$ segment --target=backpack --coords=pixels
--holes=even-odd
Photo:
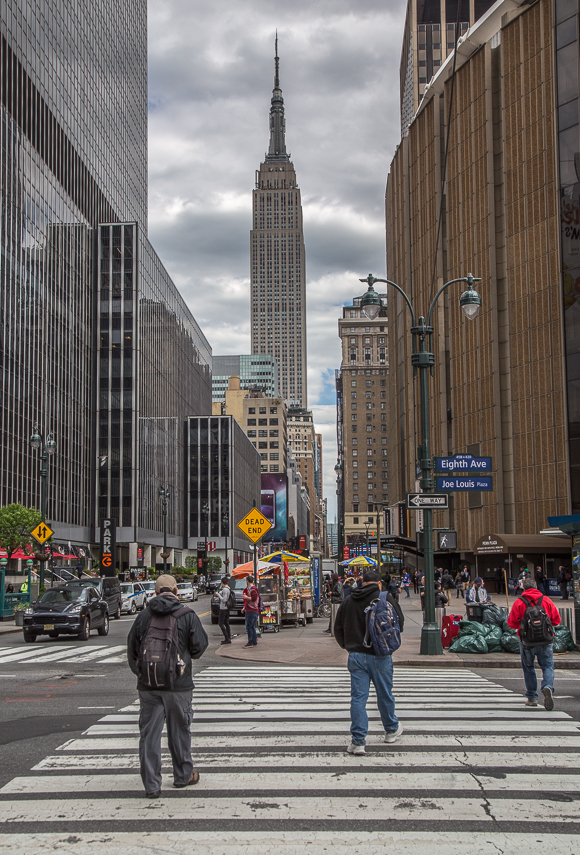
[[[542,605],[543,595],[536,601],[531,601],[521,594],[520,599],[527,605],[520,624],[520,638],[523,645],[528,647],[539,646],[545,646],[553,643],[554,635],[554,629],[550,619]]]
[[[388,601],[386,592],[381,592],[378,599],[373,600],[370,605],[365,608],[365,618],[366,630],[363,645],[368,648],[372,648],[376,656],[383,657],[390,655],[400,647],[401,641],[399,622],[396,610],[392,603]]]
[[[235,594],[234,590],[230,590],[230,593],[226,605],[228,610],[237,610],[237,603]]]
[[[178,640],[177,619],[191,610],[187,607],[183,607],[178,610],[166,615],[152,615],[149,624],[141,642],[137,665],[139,682],[151,689],[160,689],[173,690],[176,676],[182,676],[184,665],[180,655]]]

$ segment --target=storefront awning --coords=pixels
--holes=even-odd
[[[504,554],[570,554],[571,544],[571,539],[564,535],[518,534],[488,534],[480,538],[475,544],[472,551],[477,556]]]

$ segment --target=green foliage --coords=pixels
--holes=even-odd
[[[196,556],[188,556],[185,560],[185,568],[188,569],[195,569],[197,566],[197,560]]]
[[[217,573],[221,572],[222,566],[222,560],[219,556],[215,556],[207,559],[206,570],[207,574]]]
[[[0,547],[6,550],[8,559],[12,557],[13,553],[21,548],[24,552],[33,540],[30,533],[41,521],[41,515],[39,511],[33,508],[27,508],[18,503],[14,503],[0,508]]]

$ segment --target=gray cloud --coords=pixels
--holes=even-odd
[[[254,175],[268,145],[268,115],[273,77],[273,37],[278,27],[282,85],[286,106],[287,140],[302,192],[305,226],[308,315],[309,399],[325,441],[324,470],[331,517],[334,513],[334,465],[336,457],[333,374],[341,359],[336,323],[343,304],[362,291],[358,278],[371,271],[380,276],[385,271],[384,190],[389,163],[399,139],[399,64],[405,0],[373,0],[296,0],[291,5],[269,0],[215,0],[210,4],[195,0],[149,0],[149,121],[150,239],[175,280],[216,353],[249,352],[249,236]]]

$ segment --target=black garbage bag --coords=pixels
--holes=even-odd
[[[505,652],[516,653],[520,652],[519,640],[516,632],[512,631],[509,633],[503,633],[501,637],[500,643],[502,648]]]
[[[556,635],[555,633],[553,643],[553,654],[565,654],[568,650],[567,644],[565,638],[561,635]]]
[[[504,621],[507,617],[507,610],[492,603],[485,608],[482,619],[484,624],[487,624],[501,627]]]
[[[511,633],[515,632],[508,624],[506,618],[501,625],[502,627],[503,633]]]
[[[477,621],[462,620],[459,624],[459,630],[458,635],[461,637],[468,635],[480,635],[485,636],[488,630],[488,626]]]
[[[566,650],[571,651],[575,650],[576,648],[571,631],[568,627],[564,625],[559,626],[555,627],[554,632],[555,636],[554,641],[555,643],[556,639],[561,640],[566,644]],[[554,652],[559,652],[561,651],[556,651],[556,647],[554,647]]]
[[[452,643],[450,649],[451,652],[460,653],[488,653],[488,648],[486,640],[484,636],[478,633],[472,633],[460,637],[456,637]]]
[[[502,632],[502,628],[499,626],[491,627],[485,638],[488,648],[488,652],[503,652],[501,644]]]

